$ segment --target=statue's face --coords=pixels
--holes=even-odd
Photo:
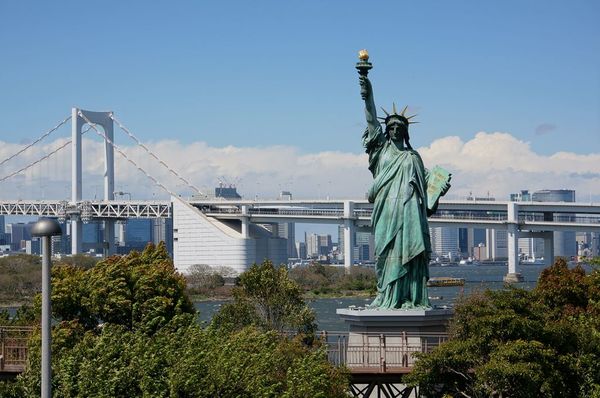
[[[399,121],[392,121],[387,127],[386,129],[391,139],[395,141],[402,141],[406,135],[407,133],[407,126]]]

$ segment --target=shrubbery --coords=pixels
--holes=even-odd
[[[348,295],[354,292],[362,292],[373,296],[376,292],[376,275],[373,269],[361,267],[351,267],[348,273],[344,267],[323,265],[318,263],[314,263],[306,267],[298,267],[289,271],[290,278],[297,282],[305,292],[317,295]]]
[[[555,264],[542,272],[536,288],[531,291],[511,288],[499,291],[488,291],[465,298],[456,306],[456,312],[451,324],[451,339],[429,354],[422,355],[408,380],[414,385],[421,385],[421,391],[430,397],[453,396],[488,397],[493,396],[528,397],[600,397],[600,270],[595,270],[587,276],[580,266],[570,269],[564,259],[558,259]]]
[[[234,302],[222,310],[206,330],[197,323],[195,311],[185,292],[185,281],[175,270],[163,246],[149,245],[143,252],[111,257],[88,269],[67,265],[58,266],[53,269],[53,315],[58,323],[52,328],[53,397],[298,397],[346,397],[347,379],[344,371],[329,364],[325,351],[318,341],[307,337],[312,333],[314,316],[302,301],[299,287],[287,277],[287,272],[267,262],[255,266],[240,278],[240,287],[236,289]],[[14,382],[0,382],[0,397],[37,397],[40,391],[40,336],[36,333],[31,339],[28,369]],[[304,333],[296,337],[286,337],[281,331],[290,328]]]

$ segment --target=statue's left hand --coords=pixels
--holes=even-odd
[[[446,182],[443,189],[442,190],[440,195],[443,196],[448,192],[451,186],[451,185],[448,180],[448,182]]]

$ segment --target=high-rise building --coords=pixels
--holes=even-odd
[[[11,246],[11,251],[20,251],[21,249],[25,249],[25,241],[31,240],[31,229],[36,222],[30,222],[28,223],[10,223],[6,225],[6,231],[10,234]]]
[[[531,200],[535,202],[575,202],[575,190],[559,189],[561,190],[542,190],[534,192],[531,196]]]
[[[356,259],[362,262],[367,262],[374,261],[375,257],[374,248],[375,248],[374,239],[374,235],[370,232],[356,232],[355,246],[358,250],[358,255],[354,257]]]
[[[222,184],[220,184],[220,186],[215,188],[214,191],[214,196],[218,198],[222,198],[230,200],[237,200],[242,198],[237,191],[236,187],[232,185],[228,186],[226,186]]]
[[[152,219],[128,219],[125,229],[125,237],[126,247],[130,250],[143,250],[149,242],[153,242],[152,234],[153,230]]]
[[[102,253],[103,248],[104,234],[104,227],[102,222],[95,222],[91,221],[93,222],[84,223],[82,230],[82,251],[87,252],[92,251],[98,253]]]
[[[8,234],[7,235],[6,230],[5,217],[2,215],[0,215],[0,245],[8,245],[10,244],[10,240]]]
[[[298,242],[300,241],[296,242],[295,241],[296,251],[298,253],[298,257],[296,258],[305,259],[307,258],[307,254],[306,245],[304,242]]]
[[[354,231],[352,238],[354,244],[353,251],[353,256],[354,260],[364,262],[370,262],[375,261],[375,249],[374,236],[372,232],[358,232]],[[344,225],[338,225],[338,259],[343,261],[344,257],[345,244],[344,235]]]
[[[287,254],[288,258],[297,258],[298,254],[296,250],[295,239],[295,223],[278,223],[277,228],[276,235],[281,238],[287,239]]]
[[[486,255],[487,259],[494,261],[499,260],[504,260],[508,258],[508,232],[504,230],[486,229],[486,239],[487,243],[486,248]]]
[[[156,246],[161,242],[165,242],[166,248],[168,252],[172,257],[173,253],[173,218],[157,218],[152,220],[152,236],[153,242]]]
[[[34,239],[25,241],[25,252],[26,254],[35,255],[40,255],[41,253],[41,242],[39,238],[32,238]]]
[[[458,228],[458,244],[459,250],[462,256],[470,256],[473,245],[472,238],[472,228]]]
[[[522,201],[527,202],[532,201],[532,197],[528,190],[522,190],[518,193],[516,193],[510,194],[510,201],[520,202]]]
[[[449,257],[453,259],[460,253],[458,235],[458,228],[450,227],[430,227],[430,233],[432,253],[433,256],[442,257]]]
[[[328,255],[332,248],[332,244],[331,235],[320,235],[312,233],[313,234],[305,234],[305,238],[307,254],[307,258],[316,258],[320,256],[324,256]]]

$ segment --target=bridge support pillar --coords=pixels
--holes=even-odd
[[[508,261],[508,273],[504,278],[504,282],[509,283],[521,282],[523,279],[522,275],[517,272],[517,265],[519,261],[518,244],[519,233],[518,226],[518,204],[515,202],[509,202],[507,210],[508,215],[507,220],[507,231]]]
[[[241,233],[243,238],[249,238],[249,224],[248,205],[242,205],[241,208],[242,217],[241,220]]]
[[[547,266],[553,265],[554,261],[554,231],[546,231],[543,239],[544,243],[544,261]]]
[[[118,246],[125,246],[126,237],[125,236],[125,226],[126,220],[121,220],[116,223],[117,234],[116,237],[116,241],[118,242]]]
[[[354,202],[350,201],[344,201],[344,265],[348,273],[353,263],[354,242],[355,238],[356,226],[354,220]]]
[[[104,224],[103,243],[104,248],[103,253],[103,257],[107,257],[116,253],[115,246],[116,241],[115,238],[115,222],[111,220],[106,220],[102,223]]]
[[[108,140],[114,143],[114,124],[112,118],[112,112],[98,112],[88,111],[77,108],[72,108],[72,187],[71,204],[75,205],[82,200],[82,128],[89,121],[96,128],[100,126],[106,138],[104,144],[104,200],[109,201],[114,200],[114,149],[112,145]],[[77,254],[82,252],[82,224],[81,220],[71,220],[71,254]],[[104,246],[105,255],[114,253],[114,221],[104,221]]]

